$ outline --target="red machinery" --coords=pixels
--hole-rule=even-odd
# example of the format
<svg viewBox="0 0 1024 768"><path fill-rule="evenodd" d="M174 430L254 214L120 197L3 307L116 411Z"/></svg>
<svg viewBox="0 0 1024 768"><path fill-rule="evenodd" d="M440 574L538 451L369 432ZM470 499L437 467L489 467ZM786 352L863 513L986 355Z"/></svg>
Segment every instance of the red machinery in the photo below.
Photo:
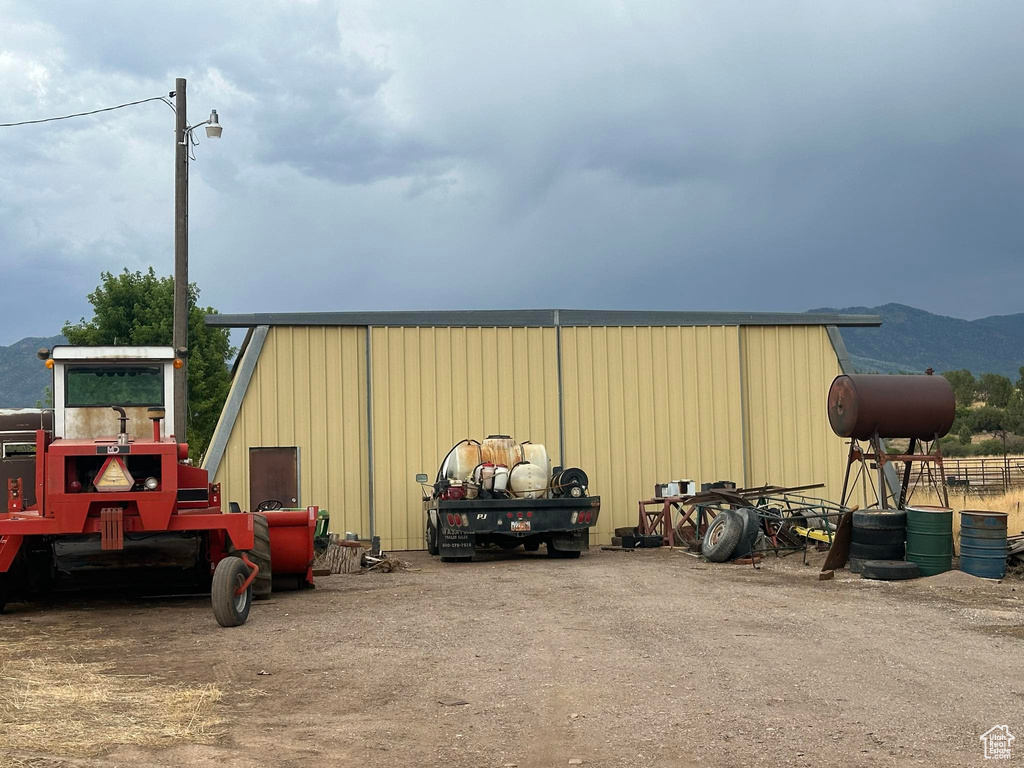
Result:
<svg viewBox="0 0 1024 768"><path fill-rule="evenodd" d="M238 626L247 620L252 598L270 594L272 576L292 575L299 584L312 584L313 537L318 510L258 513L222 513L219 485L211 485L206 470L188 464L188 445L164 433L173 420L170 412L172 368L176 359L172 348L92 348L56 347L45 363L54 371L54 433L36 432L35 502L27 506L21 478L9 480L5 508L0 511L0 610L7 596L23 592L60 571L140 568L156 571L170 563L194 573L200 583L209 584L215 617L222 626ZM119 419L118 433L108 437L83 435L110 424Z"/></svg>

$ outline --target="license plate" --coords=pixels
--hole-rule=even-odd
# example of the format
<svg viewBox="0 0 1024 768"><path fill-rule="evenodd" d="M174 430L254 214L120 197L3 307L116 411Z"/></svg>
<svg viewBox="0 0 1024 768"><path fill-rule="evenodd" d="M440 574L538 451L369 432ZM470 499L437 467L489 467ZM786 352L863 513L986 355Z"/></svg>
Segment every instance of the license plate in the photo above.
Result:
<svg viewBox="0 0 1024 768"><path fill-rule="evenodd" d="M511 531L516 532L531 531L531 521L525 521L515 520L511 522Z"/></svg>

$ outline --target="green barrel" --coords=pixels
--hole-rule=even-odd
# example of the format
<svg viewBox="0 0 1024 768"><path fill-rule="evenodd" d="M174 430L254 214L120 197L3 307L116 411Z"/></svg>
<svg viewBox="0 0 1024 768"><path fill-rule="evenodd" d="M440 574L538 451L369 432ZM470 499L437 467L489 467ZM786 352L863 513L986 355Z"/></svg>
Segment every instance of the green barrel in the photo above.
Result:
<svg viewBox="0 0 1024 768"><path fill-rule="evenodd" d="M951 570L953 549L952 510L944 507L930 506L907 507L907 529L906 560L918 564L921 576L930 576Z"/></svg>
<svg viewBox="0 0 1024 768"><path fill-rule="evenodd" d="M1007 555L1007 513L973 510L963 510L961 514L960 543L960 570L980 577L994 579L1001 579L1006 575Z"/></svg>

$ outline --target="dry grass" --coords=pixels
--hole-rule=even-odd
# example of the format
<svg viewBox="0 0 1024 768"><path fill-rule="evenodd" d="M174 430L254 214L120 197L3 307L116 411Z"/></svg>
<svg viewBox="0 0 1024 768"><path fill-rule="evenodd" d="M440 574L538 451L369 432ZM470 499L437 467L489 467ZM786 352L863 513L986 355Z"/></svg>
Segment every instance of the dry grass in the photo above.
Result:
<svg viewBox="0 0 1024 768"><path fill-rule="evenodd" d="M0 764L17 764L18 755L44 754L65 757L85 757L100 754L120 745L152 747L168 746L179 741L206 742L219 735L221 722L215 710L222 694L216 686L172 686L148 676L117 675L112 672L113 665L23 656L28 644L12 640L1 647L6 661L0 662ZM31 649L34 657L40 650L33 642Z"/></svg>
<svg viewBox="0 0 1024 768"><path fill-rule="evenodd" d="M982 510L1004 512L1008 514L1008 534L1013 535L1024 532L1024 489L1017 489L1001 495L979 495L949 492L949 504L954 510L954 535L959 536L959 512L963 510ZM922 493L914 493L910 504L926 504L937 505L941 503L934 493L924 493L922 488Z"/></svg>

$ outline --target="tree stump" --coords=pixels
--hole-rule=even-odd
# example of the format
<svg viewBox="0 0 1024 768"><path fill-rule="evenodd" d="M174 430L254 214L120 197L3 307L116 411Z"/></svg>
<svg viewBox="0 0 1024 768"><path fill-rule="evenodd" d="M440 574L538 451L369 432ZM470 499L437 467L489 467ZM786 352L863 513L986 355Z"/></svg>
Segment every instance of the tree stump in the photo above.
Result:
<svg viewBox="0 0 1024 768"><path fill-rule="evenodd" d="M363 551L370 545L363 542L346 540L338 534L330 534L328 546L323 558L323 567L330 570L331 574L341 574L356 573L361 572Z"/></svg>

